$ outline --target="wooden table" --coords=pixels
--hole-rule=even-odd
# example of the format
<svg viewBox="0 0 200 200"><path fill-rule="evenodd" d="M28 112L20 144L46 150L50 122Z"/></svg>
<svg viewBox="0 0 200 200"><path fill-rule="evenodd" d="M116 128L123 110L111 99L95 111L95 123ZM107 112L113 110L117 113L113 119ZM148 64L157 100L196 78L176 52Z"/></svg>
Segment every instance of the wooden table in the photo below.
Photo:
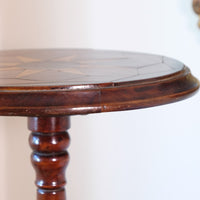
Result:
<svg viewBox="0 0 200 200"><path fill-rule="evenodd" d="M0 116L28 116L28 127L32 132L29 141L30 145L33 150L32 157L32 163L36 172L37 200L65 200L65 169L69 161L69 156L66 150L70 141L68 133L66 130L70 128L70 123L69 119L70 115L84 114L137 109L160 105L178 101L191 96L198 90L199 86L198 80L192 76L189 69L181 63L173 59L161 56L127 52L86 50L80 49L46 49L42 50L26 50L0 51Z"/></svg>

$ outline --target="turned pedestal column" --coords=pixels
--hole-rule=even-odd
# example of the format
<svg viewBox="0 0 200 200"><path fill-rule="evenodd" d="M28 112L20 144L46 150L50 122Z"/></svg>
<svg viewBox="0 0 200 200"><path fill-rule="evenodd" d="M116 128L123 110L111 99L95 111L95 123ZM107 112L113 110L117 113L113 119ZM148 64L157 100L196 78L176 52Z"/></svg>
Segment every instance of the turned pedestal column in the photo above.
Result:
<svg viewBox="0 0 200 200"><path fill-rule="evenodd" d="M66 130L70 128L70 122L69 117L66 116L62 117L28 117L28 127L32 132L29 139L30 145L33 150L31 158L33 166L36 172L36 179L35 183L38 188L37 193L37 200L65 200L65 188L66 181L65 174L65 170L69 161L69 155L66 150L69 145L70 141L69 135Z"/></svg>
<svg viewBox="0 0 200 200"><path fill-rule="evenodd" d="M24 116L28 117L28 128L32 132L29 139L30 145L33 151L31 158L36 174L37 200L66 200L65 189L66 182L65 175L65 170L69 162L69 156L67 150L70 141L69 136L67 131L70 127L69 116L103 112L120 111L130 110L151 107L179 101L189 97L197 91L199 87L199 82L191 73L188 67L176 60L162 56L128 52L106 51L75 49L43 49L39 50L26 50L0 51L0 115L5 116ZM30 196L29 200L33 200Z"/></svg>

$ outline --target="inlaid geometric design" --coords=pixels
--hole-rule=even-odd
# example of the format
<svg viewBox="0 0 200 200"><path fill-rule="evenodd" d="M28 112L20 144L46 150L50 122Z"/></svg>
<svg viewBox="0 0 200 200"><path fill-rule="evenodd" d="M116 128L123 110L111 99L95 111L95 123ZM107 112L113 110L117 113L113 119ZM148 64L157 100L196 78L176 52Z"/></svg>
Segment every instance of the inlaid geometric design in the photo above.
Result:
<svg viewBox="0 0 200 200"><path fill-rule="evenodd" d="M183 70L184 65L176 60L165 57L146 54L132 53L128 52L106 51L84 50L62 49L56 49L48 50L42 49L44 50L26 50L4 51L0 51L0 86L35 86L58 85L70 85L91 84L132 81L136 80L153 78L168 75Z"/></svg>

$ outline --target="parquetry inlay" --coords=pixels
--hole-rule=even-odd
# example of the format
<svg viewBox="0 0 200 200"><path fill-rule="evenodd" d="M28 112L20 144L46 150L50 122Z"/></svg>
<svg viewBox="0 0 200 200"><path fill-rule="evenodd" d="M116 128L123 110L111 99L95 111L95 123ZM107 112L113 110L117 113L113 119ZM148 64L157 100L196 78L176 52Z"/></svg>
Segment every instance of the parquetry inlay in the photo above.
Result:
<svg viewBox="0 0 200 200"><path fill-rule="evenodd" d="M59 50L38 50L4 51L0 52L0 86L9 86L46 85L54 85L67 84L65 85L90 84L112 82L129 81L152 78L171 74L182 70L183 64L171 59L159 56L125 52L105 51L83 50L67 50L61 49Z"/></svg>
<svg viewBox="0 0 200 200"><path fill-rule="evenodd" d="M16 58L25 63L35 62L39 62L41 60L37 59L29 58L30 57L17 56Z"/></svg>

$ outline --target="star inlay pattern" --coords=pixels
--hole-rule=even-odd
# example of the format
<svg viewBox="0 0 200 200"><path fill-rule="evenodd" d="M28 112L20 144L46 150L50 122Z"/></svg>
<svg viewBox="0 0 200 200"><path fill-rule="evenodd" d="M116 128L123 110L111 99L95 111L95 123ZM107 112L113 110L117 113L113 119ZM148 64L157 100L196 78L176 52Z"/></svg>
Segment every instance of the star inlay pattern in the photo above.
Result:
<svg viewBox="0 0 200 200"><path fill-rule="evenodd" d="M42 49L40 50L26 50L4 51L0 51L0 86L31 86L62 85L69 85L92 84L116 82L123 82L140 80L159 77L175 73L183 69L184 65L176 60L165 57L145 54L125 52L109 51L85 50L61 49L57 49L48 50Z"/></svg>

